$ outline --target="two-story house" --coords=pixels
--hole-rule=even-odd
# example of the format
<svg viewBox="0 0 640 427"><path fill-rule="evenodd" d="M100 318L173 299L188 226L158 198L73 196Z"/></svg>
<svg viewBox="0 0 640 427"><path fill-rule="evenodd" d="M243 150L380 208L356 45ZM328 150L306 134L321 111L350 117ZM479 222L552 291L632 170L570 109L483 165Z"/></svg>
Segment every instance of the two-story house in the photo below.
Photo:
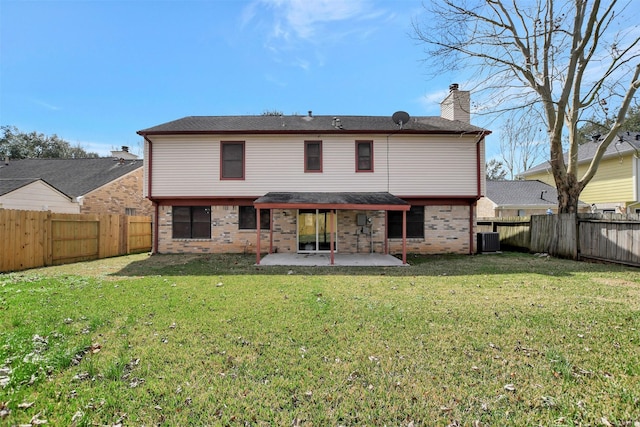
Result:
<svg viewBox="0 0 640 427"><path fill-rule="evenodd" d="M622 132L617 139L609 145L594 176L581 193L580 200L592 206L592 210L596 212L629 213L640 213L640 132ZM598 146L598 139L594 138L594 142L586 142L578 147L578 178L584 175ZM539 180L555 186L554 180L549 163L544 162L520 174L525 180ZM565 152L565 162L568 156Z"/></svg>
<svg viewBox="0 0 640 427"><path fill-rule="evenodd" d="M491 132L469 124L469 93L452 85L450 93L442 104L442 117L411 117L402 111L390 116L317 116L312 114L285 116L210 116L188 117L139 131L145 140L145 194L155 205L154 251L161 253L213 253L217 252L256 253L259 264L261 252L312 253L357 253L402 253L405 263L407 250L416 253L473 253L477 201L484 193L484 138Z"/></svg>

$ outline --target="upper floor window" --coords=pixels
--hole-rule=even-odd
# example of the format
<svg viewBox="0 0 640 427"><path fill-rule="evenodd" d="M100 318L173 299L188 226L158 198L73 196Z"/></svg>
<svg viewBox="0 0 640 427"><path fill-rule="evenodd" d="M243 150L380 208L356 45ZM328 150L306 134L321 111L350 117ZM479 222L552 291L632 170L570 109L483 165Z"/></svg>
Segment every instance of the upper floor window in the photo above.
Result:
<svg viewBox="0 0 640 427"><path fill-rule="evenodd" d="M412 206L406 215L406 238L424 238L424 206ZM402 211L389 211L387 228L388 238L402 238Z"/></svg>
<svg viewBox="0 0 640 427"><path fill-rule="evenodd" d="M239 229L244 229L257 230L257 219L256 210L254 206L239 206ZM270 230L270 209L262 209L260 213L260 226L261 230Z"/></svg>
<svg viewBox="0 0 640 427"><path fill-rule="evenodd" d="M305 141L304 155L305 159L305 172L322 172L322 141Z"/></svg>
<svg viewBox="0 0 640 427"><path fill-rule="evenodd" d="M172 210L172 235L174 239L184 238L185 239L211 239L211 208L208 206L174 206Z"/></svg>
<svg viewBox="0 0 640 427"><path fill-rule="evenodd" d="M373 172L373 141L356 141L356 172Z"/></svg>
<svg viewBox="0 0 640 427"><path fill-rule="evenodd" d="M221 179L244 179L245 167L245 142L221 142Z"/></svg>

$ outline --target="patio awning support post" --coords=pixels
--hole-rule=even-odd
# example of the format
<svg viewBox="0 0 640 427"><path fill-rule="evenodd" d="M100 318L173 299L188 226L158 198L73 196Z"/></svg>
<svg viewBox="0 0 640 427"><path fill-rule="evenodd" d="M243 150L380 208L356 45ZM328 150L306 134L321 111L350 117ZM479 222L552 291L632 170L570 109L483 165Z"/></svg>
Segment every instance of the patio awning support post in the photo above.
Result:
<svg viewBox="0 0 640 427"><path fill-rule="evenodd" d="M388 222L389 224L388 215L388 210L385 210L385 218L384 222L385 226L384 241L384 254L387 255L389 254L388 239Z"/></svg>
<svg viewBox="0 0 640 427"><path fill-rule="evenodd" d="M332 208L330 211L330 265L334 265L334 211Z"/></svg>
<svg viewBox="0 0 640 427"><path fill-rule="evenodd" d="M261 209L260 208L256 208L256 228L257 232L256 243L256 264L260 266L260 250L261 252L260 243L260 237L261 233L260 226L260 213Z"/></svg>
<svg viewBox="0 0 640 427"><path fill-rule="evenodd" d="M406 221L407 211L403 209L402 214L402 260L403 264L406 264L406 233Z"/></svg>
<svg viewBox="0 0 640 427"><path fill-rule="evenodd" d="M273 252L273 214L274 210L272 209L269 210L270 215L269 230L270 236L269 254L272 254Z"/></svg>

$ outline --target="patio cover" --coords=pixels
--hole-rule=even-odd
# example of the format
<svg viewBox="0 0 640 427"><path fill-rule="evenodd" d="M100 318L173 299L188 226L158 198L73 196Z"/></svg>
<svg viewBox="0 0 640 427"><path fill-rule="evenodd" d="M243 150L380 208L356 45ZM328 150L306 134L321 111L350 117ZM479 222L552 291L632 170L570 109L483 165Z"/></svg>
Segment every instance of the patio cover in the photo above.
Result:
<svg viewBox="0 0 640 427"><path fill-rule="evenodd" d="M410 208L409 203L387 192L270 192L254 201L257 215L257 264L260 264L260 210L277 208L284 209L329 209L331 217L330 223L333 227L333 220L334 210L368 210L403 211L402 253L402 263L406 265L406 213ZM330 245L331 263L333 266L334 255L333 230L330 231L331 240Z"/></svg>

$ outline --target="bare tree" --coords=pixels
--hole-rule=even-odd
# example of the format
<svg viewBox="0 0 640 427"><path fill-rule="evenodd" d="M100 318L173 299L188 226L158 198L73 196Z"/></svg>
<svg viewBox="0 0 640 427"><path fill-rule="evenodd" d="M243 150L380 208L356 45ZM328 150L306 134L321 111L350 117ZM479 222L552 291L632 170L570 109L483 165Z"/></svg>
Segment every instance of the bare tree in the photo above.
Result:
<svg viewBox="0 0 640 427"><path fill-rule="evenodd" d="M509 175L509 179L513 180L518 174L530 168L543 159L543 140L544 136L541 127L538 123L522 120L517 116L512 116L507 118L501 128L500 139L500 153L503 165Z"/></svg>
<svg viewBox="0 0 640 427"><path fill-rule="evenodd" d="M640 38L632 16L623 17L629 1L568 0L440 0L429 4L425 19L413 23L416 37L425 43L431 65L440 73L460 69L473 70L473 79L480 82L476 92L487 96L484 109L495 113L514 111L526 107L540 116L535 118L546 127L550 164L558 192L559 213L576 212L580 193L593 177L605 151L621 128L628 108L640 84ZM580 140L579 126L583 117L591 117L596 113L611 116L610 128L602 136L595 155L583 175L578 177L577 153ZM568 157L563 157L563 137L568 144Z"/></svg>

